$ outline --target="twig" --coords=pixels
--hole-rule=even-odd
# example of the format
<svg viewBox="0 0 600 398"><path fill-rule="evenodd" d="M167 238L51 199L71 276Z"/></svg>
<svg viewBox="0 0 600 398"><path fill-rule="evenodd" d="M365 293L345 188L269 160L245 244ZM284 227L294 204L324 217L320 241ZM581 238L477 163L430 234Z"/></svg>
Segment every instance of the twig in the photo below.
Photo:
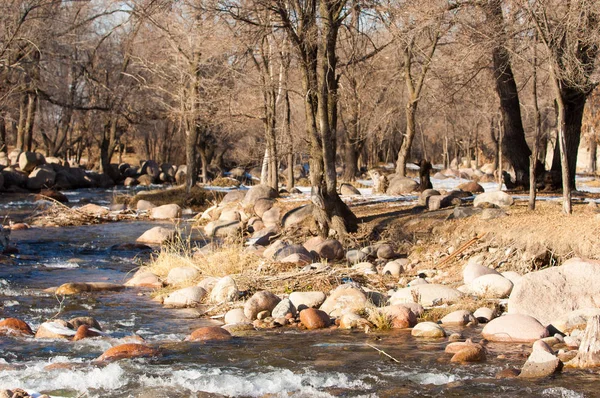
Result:
<svg viewBox="0 0 600 398"><path fill-rule="evenodd" d="M392 360L397 363L399 363L401 362L384 351L370 344L365 344L368 346L374 349L379 352L379 353L384 355Z"/></svg>
<svg viewBox="0 0 600 398"><path fill-rule="evenodd" d="M436 264L436 267L440 267L446 264L463 252L478 241L479 240L483 238L487 235L487 231L480 236L474 238L470 240L464 244L443 260L440 263Z"/></svg>

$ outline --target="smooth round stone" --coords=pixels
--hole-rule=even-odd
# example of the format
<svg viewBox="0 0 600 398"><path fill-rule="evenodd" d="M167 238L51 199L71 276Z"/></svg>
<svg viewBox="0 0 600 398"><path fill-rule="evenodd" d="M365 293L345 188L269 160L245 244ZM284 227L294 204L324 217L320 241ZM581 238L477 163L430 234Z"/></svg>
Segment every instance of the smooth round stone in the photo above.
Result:
<svg viewBox="0 0 600 398"><path fill-rule="evenodd" d="M439 325L433 322L421 322L416 325L412 330L411 335L415 337L438 338L442 338L446 336L445 330Z"/></svg>

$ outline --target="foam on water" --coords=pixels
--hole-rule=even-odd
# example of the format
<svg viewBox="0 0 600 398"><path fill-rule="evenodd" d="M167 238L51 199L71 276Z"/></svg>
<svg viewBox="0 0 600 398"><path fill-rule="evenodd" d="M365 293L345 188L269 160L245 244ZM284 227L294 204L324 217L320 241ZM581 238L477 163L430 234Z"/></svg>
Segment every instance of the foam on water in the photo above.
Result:
<svg viewBox="0 0 600 398"><path fill-rule="evenodd" d="M79 268L79 264L78 264L74 262L58 261L60 262L44 263L42 265L47 268L63 268L68 269L75 268Z"/></svg>
<svg viewBox="0 0 600 398"><path fill-rule="evenodd" d="M349 376L340 372L320 373L309 370L302 373L295 373L288 369L274 369L264 372L249 373L234 369L204 368L191 370L180 370L174 371L168 375L156 376L141 376L139 380L143 387L173 387L184 388L193 392L203 392L220 394L228 396L251 396L255 397L272 394L284 397L291 396L330 397L331 395L321 390L331 387L353 389L367 389L372 387L363 380L351 380Z"/></svg>
<svg viewBox="0 0 600 398"><path fill-rule="evenodd" d="M548 388L542 391L542 395L551 397L568 398L584 398L584 394L562 387L551 387L553 388Z"/></svg>

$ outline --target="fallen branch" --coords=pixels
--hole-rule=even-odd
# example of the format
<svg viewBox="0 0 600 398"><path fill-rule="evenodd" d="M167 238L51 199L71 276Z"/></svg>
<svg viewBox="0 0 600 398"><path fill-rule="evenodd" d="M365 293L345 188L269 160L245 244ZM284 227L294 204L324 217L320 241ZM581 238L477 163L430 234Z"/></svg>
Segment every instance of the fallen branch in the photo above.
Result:
<svg viewBox="0 0 600 398"><path fill-rule="evenodd" d="M370 344L365 344L368 346L374 349L379 352L379 353L384 355L392 360L397 363L399 363L401 362L384 351Z"/></svg>
<svg viewBox="0 0 600 398"><path fill-rule="evenodd" d="M471 246L481 239L482 239L487 235L487 231L480 236L477 236L468 241L443 260L437 264L436 264L435 268L440 267L448 263L466 250Z"/></svg>

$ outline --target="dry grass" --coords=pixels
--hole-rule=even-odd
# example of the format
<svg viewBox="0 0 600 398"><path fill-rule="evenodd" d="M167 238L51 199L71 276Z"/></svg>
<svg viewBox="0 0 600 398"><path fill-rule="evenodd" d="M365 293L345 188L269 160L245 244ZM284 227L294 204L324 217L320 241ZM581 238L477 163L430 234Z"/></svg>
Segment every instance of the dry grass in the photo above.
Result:
<svg viewBox="0 0 600 398"><path fill-rule="evenodd" d="M219 187L238 187L242 184L239 181L233 178L227 177L220 177L213 180L208 184L207 185Z"/></svg>
<svg viewBox="0 0 600 398"><path fill-rule="evenodd" d="M220 201L224 194L216 191L207 191L200 187L193 187L189 193L185 191L185 187L176 187L169 189L163 189L139 192L135 196L121 195L114 198L115 203L124 203L134 208L138 201L143 199L151 202L157 206L174 203L183 208L190 208L195 211L201 211L207 208L211 201Z"/></svg>

